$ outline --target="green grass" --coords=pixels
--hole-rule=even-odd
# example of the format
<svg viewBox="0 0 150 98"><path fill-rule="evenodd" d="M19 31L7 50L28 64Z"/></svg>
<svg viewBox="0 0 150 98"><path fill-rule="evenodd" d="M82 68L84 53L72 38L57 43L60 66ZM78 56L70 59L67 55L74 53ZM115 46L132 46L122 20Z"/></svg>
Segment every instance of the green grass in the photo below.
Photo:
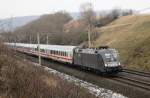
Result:
<svg viewBox="0 0 150 98"><path fill-rule="evenodd" d="M122 64L124 64L126 67L131 68L150 71L150 15L141 15L135 16L131 15L133 16L128 16L122 17L118 19L110 24L102 28L97 28L98 32L100 32L100 36L94 41L94 45L97 46L104 45L108 45L111 47L118 49L120 53L120 57Z"/></svg>

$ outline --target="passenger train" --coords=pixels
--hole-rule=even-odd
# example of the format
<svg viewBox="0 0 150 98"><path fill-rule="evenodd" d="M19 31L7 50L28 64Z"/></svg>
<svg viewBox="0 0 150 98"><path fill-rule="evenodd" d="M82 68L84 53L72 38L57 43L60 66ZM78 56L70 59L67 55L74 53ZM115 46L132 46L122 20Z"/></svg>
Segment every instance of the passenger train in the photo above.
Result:
<svg viewBox="0 0 150 98"><path fill-rule="evenodd" d="M61 62L66 63L73 64L71 65L82 67L80 68L85 68L89 70L93 70L100 73L117 73L121 71L122 69L121 65L119 61L119 54L117 50L115 49L110 48L106 47L102 47L98 49L83 48L77 47L79 46L75 46L57 45L50 45L40 44L38 48L38 45L39 44L34 44L16 43L5 43L7 46L17 50L17 51L29 54L36 55L36 56L40 54L42 58L47 58ZM38 49L39 47L40 49L40 53L39 53Z"/></svg>

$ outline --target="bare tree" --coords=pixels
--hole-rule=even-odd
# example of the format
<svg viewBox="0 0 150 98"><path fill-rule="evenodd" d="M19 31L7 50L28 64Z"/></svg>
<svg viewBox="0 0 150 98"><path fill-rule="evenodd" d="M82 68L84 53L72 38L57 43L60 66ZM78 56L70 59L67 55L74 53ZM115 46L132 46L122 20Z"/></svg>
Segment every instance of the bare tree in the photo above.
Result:
<svg viewBox="0 0 150 98"><path fill-rule="evenodd" d="M82 4L80 8L81 12L81 18L83 19L87 26L88 34L88 46L91 47L91 33L94 26L95 21L96 17L96 15L93 9L93 7L91 3L86 3Z"/></svg>

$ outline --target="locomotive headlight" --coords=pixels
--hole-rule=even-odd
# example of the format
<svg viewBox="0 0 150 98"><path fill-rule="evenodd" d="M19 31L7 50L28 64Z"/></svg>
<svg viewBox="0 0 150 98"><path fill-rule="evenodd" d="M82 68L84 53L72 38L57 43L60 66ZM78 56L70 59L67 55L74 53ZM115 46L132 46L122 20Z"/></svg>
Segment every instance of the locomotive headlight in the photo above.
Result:
<svg viewBox="0 0 150 98"><path fill-rule="evenodd" d="M110 63L105 63L105 67L115 67L119 65L117 62L108 62Z"/></svg>
<svg viewBox="0 0 150 98"><path fill-rule="evenodd" d="M109 64L105 64L105 67L109 66L107 65Z"/></svg>
<svg viewBox="0 0 150 98"><path fill-rule="evenodd" d="M105 53L105 57L107 58L111 58L111 54L107 53Z"/></svg>

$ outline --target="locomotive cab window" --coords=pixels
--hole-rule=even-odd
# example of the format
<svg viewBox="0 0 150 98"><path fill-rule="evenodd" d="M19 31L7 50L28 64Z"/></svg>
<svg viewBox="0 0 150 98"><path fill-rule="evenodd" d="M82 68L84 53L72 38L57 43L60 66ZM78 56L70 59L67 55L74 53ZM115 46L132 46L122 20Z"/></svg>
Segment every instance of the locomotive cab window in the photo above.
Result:
<svg viewBox="0 0 150 98"><path fill-rule="evenodd" d="M117 59L113 54L105 53L106 61L108 62L112 62L117 61Z"/></svg>

